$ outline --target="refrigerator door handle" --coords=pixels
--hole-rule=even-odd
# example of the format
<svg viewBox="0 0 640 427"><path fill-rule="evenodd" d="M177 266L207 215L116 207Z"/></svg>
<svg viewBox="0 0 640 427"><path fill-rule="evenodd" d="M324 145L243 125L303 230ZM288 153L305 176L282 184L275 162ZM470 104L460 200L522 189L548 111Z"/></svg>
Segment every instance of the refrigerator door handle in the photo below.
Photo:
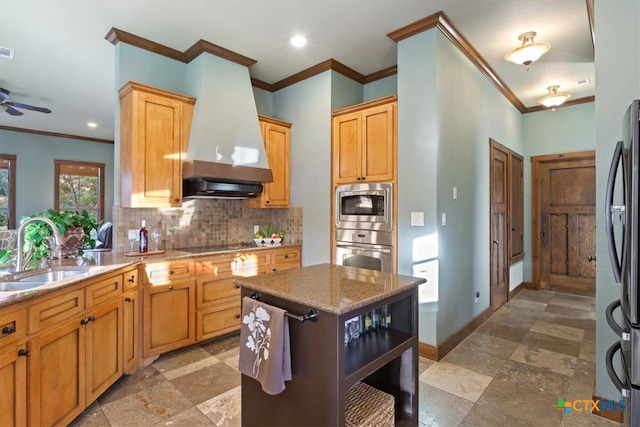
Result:
<svg viewBox="0 0 640 427"><path fill-rule="evenodd" d="M616 300L609 305L606 309L606 318L607 322L611 328L622 340L627 341L631 341L631 336L629 332L624 330L624 328L619 325L613 317L613 312L622 305L620 300Z"/></svg>
<svg viewBox="0 0 640 427"><path fill-rule="evenodd" d="M607 351L606 356L606 367L608 374L614 385L622 395L624 397L630 397L630 391L618 376L613 367L613 357L615 353L621 350L621 345L620 341L616 341ZM627 372L623 357L621 357L622 365L625 372Z"/></svg>
<svg viewBox="0 0 640 427"><path fill-rule="evenodd" d="M610 167L609 172L606 190L605 209L605 229L607 238L609 255L612 264L615 281L619 284L621 281L623 260L619 258L613 231L613 225L616 213L620 212L624 217L625 213L625 206L613 206L613 200L615 187L615 183L620 163L622 164L622 181L623 187L622 191L623 197L623 202L626 203L626 182L627 178L626 167L626 162L624 154L624 141L618 141L614 153ZM622 252L624 255L625 239L625 233L623 229L622 238ZM626 218L622 218L623 227L626 222Z"/></svg>

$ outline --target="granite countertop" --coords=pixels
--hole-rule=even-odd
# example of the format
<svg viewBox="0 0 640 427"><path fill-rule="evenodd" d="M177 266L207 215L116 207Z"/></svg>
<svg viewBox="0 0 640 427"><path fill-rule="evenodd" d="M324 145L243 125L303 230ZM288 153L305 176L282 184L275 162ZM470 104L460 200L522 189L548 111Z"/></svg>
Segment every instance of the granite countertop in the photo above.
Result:
<svg viewBox="0 0 640 427"><path fill-rule="evenodd" d="M361 307L407 290L426 282L427 279L396 274L330 264L321 264L302 268L282 271L269 274L235 279L234 283L251 290L270 295L323 311L338 315L350 312Z"/></svg>
<svg viewBox="0 0 640 427"><path fill-rule="evenodd" d="M75 259L66 259L52 263L53 267L62 267L69 269L76 267L87 271L83 274L43 285L32 289L17 291L0 291L0 308L23 301L35 298L65 287L127 267L142 263L197 258L220 254L291 247L301 247L298 243L255 246L242 246L234 244L187 248L183 249L167 250L161 253L131 256L122 252L96 251L85 251L82 257ZM21 273L13 277L21 277L26 274L30 275L39 272L45 272L50 269L39 269ZM4 282L11 280L12 276L0 276L0 285Z"/></svg>

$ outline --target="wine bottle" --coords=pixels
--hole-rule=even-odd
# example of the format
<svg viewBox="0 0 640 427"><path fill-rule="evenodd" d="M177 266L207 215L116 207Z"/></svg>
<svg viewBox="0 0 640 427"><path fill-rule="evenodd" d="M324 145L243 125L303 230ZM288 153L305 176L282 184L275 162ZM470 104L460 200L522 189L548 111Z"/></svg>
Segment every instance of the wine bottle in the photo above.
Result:
<svg viewBox="0 0 640 427"><path fill-rule="evenodd" d="M146 228L145 227L145 220L142 220L142 226L139 233L139 251L140 253L144 253L148 252L148 232Z"/></svg>

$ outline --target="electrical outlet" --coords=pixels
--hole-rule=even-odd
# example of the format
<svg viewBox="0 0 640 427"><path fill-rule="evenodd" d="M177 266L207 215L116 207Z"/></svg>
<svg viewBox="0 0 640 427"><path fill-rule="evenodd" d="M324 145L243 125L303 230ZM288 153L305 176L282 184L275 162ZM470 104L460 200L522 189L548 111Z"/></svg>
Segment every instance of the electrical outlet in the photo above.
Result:
<svg viewBox="0 0 640 427"><path fill-rule="evenodd" d="M480 294L481 293L476 291L475 294L475 299L474 301L476 304L479 300Z"/></svg>

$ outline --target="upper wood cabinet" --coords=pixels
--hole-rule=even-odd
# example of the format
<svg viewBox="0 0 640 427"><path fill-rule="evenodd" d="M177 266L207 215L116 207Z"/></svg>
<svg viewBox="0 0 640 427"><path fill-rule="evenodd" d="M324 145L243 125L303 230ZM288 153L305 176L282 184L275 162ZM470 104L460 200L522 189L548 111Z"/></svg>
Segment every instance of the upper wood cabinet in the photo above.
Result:
<svg viewBox="0 0 640 427"><path fill-rule="evenodd" d="M169 207L182 206L182 176L181 169L189 138L195 98L129 81L119 92L121 101L120 172L121 185L120 194L120 204L124 207Z"/></svg>
<svg viewBox="0 0 640 427"><path fill-rule="evenodd" d="M333 112L332 133L332 157L333 181L334 185L346 183L394 181L395 174L397 137L397 107L396 96L390 96Z"/></svg>
<svg viewBox="0 0 640 427"><path fill-rule="evenodd" d="M289 175L290 173L290 130L291 124L271 118L263 116L259 116L259 120L266 153L273 176L273 183L264 183L264 190L258 197L245 200L245 207L252 208L282 208L289 207L290 181Z"/></svg>

